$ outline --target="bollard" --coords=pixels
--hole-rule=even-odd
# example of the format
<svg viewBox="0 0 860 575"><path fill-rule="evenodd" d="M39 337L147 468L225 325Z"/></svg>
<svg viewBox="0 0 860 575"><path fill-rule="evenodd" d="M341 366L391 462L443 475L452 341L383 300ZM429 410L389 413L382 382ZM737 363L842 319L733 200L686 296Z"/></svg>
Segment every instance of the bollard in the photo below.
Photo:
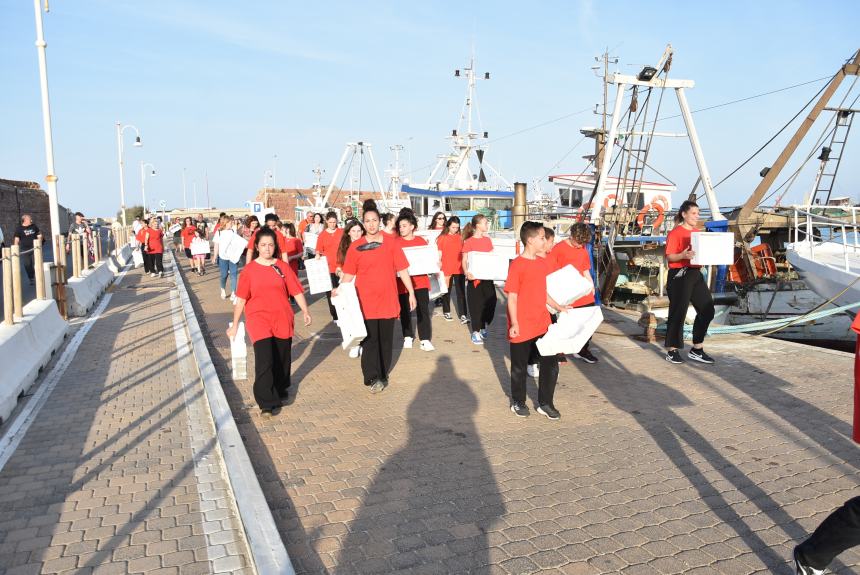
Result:
<svg viewBox="0 0 860 575"><path fill-rule="evenodd" d="M55 289L55 300L57 304L58 311L64 320L68 320L66 296L65 292L66 276L65 258L61 256L55 258L55 264L52 270L53 272L52 276L53 286ZM55 254L64 254L65 235L56 236Z"/></svg>
<svg viewBox="0 0 860 575"><path fill-rule="evenodd" d="M512 212L513 220L513 227L515 234L519 235L519 230L522 225L527 219L528 215L527 198L527 184L518 182L514 184L514 203Z"/></svg>
<svg viewBox="0 0 860 575"><path fill-rule="evenodd" d="M102 233L98 232L95 237L94 248L94 253L95 263L101 261L102 250L101 245L101 234Z"/></svg>
<svg viewBox="0 0 860 575"><path fill-rule="evenodd" d="M35 274L36 296L38 300L45 300L46 296L44 272L44 262L42 242L42 236L40 233L36 238L34 245L34 268Z"/></svg>
<svg viewBox="0 0 860 575"><path fill-rule="evenodd" d="M14 303L13 318L19 320L23 318L23 304L21 278L20 255L20 245L13 245L11 249L12 276L13 290L13 305Z"/></svg>
<svg viewBox="0 0 860 575"><path fill-rule="evenodd" d="M72 234L70 243L72 256L72 277L77 278L81 277L81 264L80 249L81 243L79 234Z"/></svg>
<svg viewBox="0 0 860 575"><path fill-rule="evenodd" d="M641 317L637 322L639 326L644 328L644 332L640 337L641 340L647 342L652 343L656 341L656 328L658 324L656 316L652 313L647 311L642 313Z"/></svg>
<svg viewBox="0 0 860 575"><path fill-rule="evenodd" d="M11 248L2 248L2 255L3 283L4 311L4 324L9 325L13 325L13 286L12 275L11 252Z"/></svg>

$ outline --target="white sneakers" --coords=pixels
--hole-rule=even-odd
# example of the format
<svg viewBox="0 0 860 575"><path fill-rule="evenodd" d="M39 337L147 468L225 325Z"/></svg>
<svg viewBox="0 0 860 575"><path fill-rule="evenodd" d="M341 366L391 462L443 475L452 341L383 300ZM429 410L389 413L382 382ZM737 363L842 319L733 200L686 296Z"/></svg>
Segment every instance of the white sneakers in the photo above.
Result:
<svg viewBox="0 0 860 575"><path fill-rule="evenodd" d="M420 348L421 350L426 352L430 352L435 350L435 348L431 342L430 340L421 340L420 344Z"/></svg>
<svg viewBox="0 0 860 575"><path fill-rule="evenodd" d="M362 353L362 349L360 345L356 346L354 346L350 348L348 356L353 359L358 358Z"/></svg>
<svg viewBox="0 0 860 575"><path fill-rule="evenodd" d="M411 337L404 337L404 343L403 345L404 349L412 349L413 345L413 338Z"/></svg>
<svg viewBox="0 0 860 575"><path fill-rule="evenodd" d="M227 299L227 295L225 289L226 288L221 288L220 293L221 298L223 299Z"/></svg>
<svg viewBox="0 0 860 575"><path fill-rule="evenodd" d="M528 376L529 376L536 379L539 378L539 364L529 364L527 367L527 372Z"/></svg>
<svg viewBox="0 0 860 575"><path fill-rule="evenodd" d="M235 304L236 299L236 295L234 291L230 296L231 303Z"/></svg>

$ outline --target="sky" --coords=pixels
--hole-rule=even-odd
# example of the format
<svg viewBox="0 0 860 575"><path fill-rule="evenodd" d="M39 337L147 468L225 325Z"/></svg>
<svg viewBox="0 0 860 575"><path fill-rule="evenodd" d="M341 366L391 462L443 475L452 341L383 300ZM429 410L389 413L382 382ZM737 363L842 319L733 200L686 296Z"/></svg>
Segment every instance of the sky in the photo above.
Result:
<svg viewBox="0 0 860 575"><path fill-rule="evenodd" d="M141 204L140 162L152 163L157 174L144 184L150 206L163 199L169 207L183 207L183 169L188 205L206 205L206 185L212 207L242 207L264 185L283 187L310 187L317 164L324 170L323 183L330 181L347 142L370 141L380 173L394 161L390 146L403 144L402 167L416 184L426 179L437 155L446 152L463 104L466 83L452 74L475 54L477 71L492 73L478 84L479 127L490 135L486 159L510 181L539 182L548 193L547 175L582 172L591 149L578 130L601 121L590 111L602 98L602 84L591 68L604 49L619 59L617 71L634 75L645 65L655 65L669 42L675 50L670 76L697 82L686 96L693 111L830 76L860 47L853 18L841 17L857 10L853 0L681 2L557 1L389 2L198 1L52 0L44 16L59 202L89 215L110 216L120 205L116 123L138 127L144 146L133 148L134 130L124 132L126 205ZM0 126L0 178L44 182L46 170L33 2L0 0ZM713 182L721 180L777 132L827 83L822 80L758 98L696 113L694 119ZM699 174L686 138L655 140L649 162L678 186L678 202L690 191ZM722 206L743 204L798 124L797 120L746 167L716 189ZM849 141L834 194L857 197L860 174L856 144ZM812 184L817 164L813 159L804 167L782 203L797 202ZM830 116L817 123L797 153L806 157ZM682 121L678 118L659 121L659 131L684 132ZM667 92L660 116L678 114L677 101ZM795 161L776 182L780 183L801 164ZM860 92L855 86L848 103Z"/></svg>

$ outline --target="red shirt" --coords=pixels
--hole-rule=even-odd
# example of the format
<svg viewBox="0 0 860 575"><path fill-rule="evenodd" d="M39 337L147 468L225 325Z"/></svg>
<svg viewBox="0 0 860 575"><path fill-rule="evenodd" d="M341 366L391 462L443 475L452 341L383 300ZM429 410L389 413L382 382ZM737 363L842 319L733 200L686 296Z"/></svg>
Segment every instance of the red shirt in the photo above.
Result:
<svg viewBox="0 0 860 575"><path fill-rule="evenodd" d="M192 225L191 226L187 226L182 229L181 234L184 248L190 248L191 241L196 237L196 226Z"/></svg>
<svg viewBox="0 0 860 575"><path fill-rule="evenodd" d="M408 262L402 250L395 241L385 237L378 248L361 251L357 248L369 244L366 236L352 242L347 252L346 259L342 268L344 273L355 276L356 288L364 319L387 319L399 317L400 309L395 273L408 269Z"/></svg>
<svg viewBox="0 0 860 575"><path fill-rule="evenodd" d="M665 252L667 256L671 254L678 254L691 247L691 236L694 230L689 230L680 225L676 225L668 234L665 246ZM699 268L702 266L696 265L691 265L689 258L667 263L670 269L684 268L683 267Z"/></svg>
<svg viewBox="0 0 860 575"><path fill-rule="evenodd" d="M473 236L465 240L463 244L463 254L467 253L471 251L484 252L493 252L493 246L492 241L489 236L484 236L480 238L477 238ZM481 280L473 280L473 284L476 288L480 284Z"/></svg>
<svg viewBox="0 0 860 575"><path fill-rule="evenodd" d="M153 254L160 254L164 252L163 243L163 231L161 230L149 228L144 228L141 230L145 239L148 233L148 240L142 240L147 242L147 252Z"/></svg>
<svg viewBox="0 0 860 575"><path fill-rule="evenodd" d="M296 238L285 238L284 237L285 249L284 250L288 257L293 256L297 254L301 254L303 250L303 245L300 239ZM294 273L297 275L299 267L299 259L293 259L289 264Z"/></svg>
<svg viewBox="0 0 860 575"><path fill-rule="evenodd" d="M511 343L521 343L546 334L551 321L546 305L547 298L546 277L551 271L551 266L545 258L537 257L533 260L520 256L511 262L504 291L509 294L513 293L517 294L517 321L519 328L519 336L515 338L508 336ZM511 324L511 318L508 318L508 329Z"/></svg>
<svg viewBox="0 0 860 575"><path fill-rule="evenodd" d="M590 271L591 264L588 252L585 246L574 247L566 240L554 245L552 250L547 256L547 261L550 265L551 271L555 271L564 267L567 265L571 265L583 275ZM592 292L575 301L571 304L574 308L595 303L595 298Z"/></svg>
<svg viewBox="0 0 860 575"><path fill-rule="evenodd" d="M294 296L303 293L302 286L290 267L284 261L276 260L276 264L284 276L283 280L275 270L268 266L253 261L242 268L235 294L246 301L244 312L247 330L252 343L266 338L275 337L281 339L292 338L294 331L294 315L288 296Z"/></svg>
<svg viewBox="0 0 860 575"><path fill-rule="evenodd" d="M462 257L464 243L462 237L459 233L454 234L450 234L440 235L437 239L437 246L441 254L441 270L446 277L458 274L463 274Z"/></svg>
<svg viewBox="0 0 860 575"><path fill-rule="evenodd" d="M316 249L316 253L326 257L330 273L335 273L337 266L336 256L339 245L344 232L342 228L335 228L334 232L329 232L327 228L318 237Z"/></svg>
<svg viewBox="0 0 860 575"><path fill-rule="evenodd" d="M407 240L399 236L396 241L400 248L408 247L425 246L429 243L423 238L415 235L412 240ZM430 289L430 283L429 276L425 274L423 275L419 275L411 276L414 290L423 289ZM400 278L397 277L398 294L406 294L408 291Z"/></svg>

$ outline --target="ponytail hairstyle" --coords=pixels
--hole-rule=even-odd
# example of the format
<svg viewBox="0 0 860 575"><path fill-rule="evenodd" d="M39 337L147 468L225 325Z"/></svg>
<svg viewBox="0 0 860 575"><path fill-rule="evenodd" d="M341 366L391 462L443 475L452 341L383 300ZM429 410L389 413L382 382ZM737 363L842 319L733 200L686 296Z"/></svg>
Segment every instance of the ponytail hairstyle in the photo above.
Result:
<svg viewBox="0 0 860 575"><path fill-rule="evenodd" d="M448 218L441 232L440 237L444 235L448 235L450 232L450 228L451 224L455 223L459 225L461 224L459 217L453 214L450 218Z"/></svg>
<svg viewBox="0 0 860 575"><path fill-rule="evenodd" d="M352 241L349 233L353 227L357 227L361 229L363 237L366 234L363 226L357 219L349 219L344 228L344 232L340 240L336 256L336 263L339 265L343 265L349 247Z"/></svg>
<svg viewBox="0 0 860 575"><path fill-rule="evenodd" d="M254 260L260 256L258 247L260 240L264 237L270 237L274 244L274 250L272 256L275 259L280 259L280 251L275 231L266 226L260 228L255 237L252 256Z"/></svg>
<svg viewBox="0 0 860 575"><path fill-rule="evenodd" d="M475 214L471 219L471 220L463 229L463 239L466 240L470 238L474 235L476 225L483 220L486 220L486 216L482 214Z"/></svg>
<svg viewBox="0 0 860 575"><path fill-rule="evenodd" d="M418 226L416 217L411 209L404 208L401 211L396 221L395 227L398 235L402 235L399 232L400 228L400 224L402 221L406 221L413 225L413 229L417 230Z"/></svg>
<svg viewBox="0 0 860 575"><path fill-rule="evenodd" d="M287 232L290 235L286 236L292 238L297 238L296 228L294 224L291 222L286 222L283 226L283 227Z"/></svg>
<svg viewBox="0 0 860 575"><path fill-rule="evenodd" d="M379 218L380 213L378 210L376 203L373 199L368 199L363 202L362 209L363 214L370 212L376 213Z"/></svg>
<svg viewBox="0 0 860 575"><path fill-rule="evenodd" d="M675 224L680 224L683 220L683 215L687 212L694 207L699 208L698 204L694 201L690 200L685 200L679 208L677 213L674 218Z"/></svg>
<svg viewBox="0 0 860 575"><path fill-rule="evenodd" d="M383 227L386 227L391 220L395 218L394 214L390 213L384 213L386 214L382 214L380 220Z"/></svg>

